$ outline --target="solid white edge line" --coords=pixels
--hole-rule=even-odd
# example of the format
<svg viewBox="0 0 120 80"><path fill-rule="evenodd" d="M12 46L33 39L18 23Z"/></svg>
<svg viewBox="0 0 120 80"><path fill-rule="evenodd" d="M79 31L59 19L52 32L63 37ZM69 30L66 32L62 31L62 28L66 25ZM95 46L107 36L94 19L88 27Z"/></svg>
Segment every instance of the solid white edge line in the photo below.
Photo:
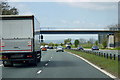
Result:
<svg viewBox="0 0 120 80"><path fill-rule="evenodd" d="M40 70L36 73L39 74L43 71L41 70Z"/></svg>
<svg viewBox="0 0 120 80"><path fill-rule="evenodd" d="M47 66L48 66L48 62L47 64L44 65Z"/></svg>
<svg viewBox="0 0 120 80"><path fill-rule="evenodd" d="M0 66L3 66L3 64L0 64Z"/></svg>
<svg viewBox="0 0 120 80"><path fill-rule="evenodd" d="M68 52L68 53L73 55L79 58L81 58L81 59L94 67L104 73L110 77L114 79L116 78L118 78L108 72L104 70L103 70L94 64L85 59L84 58L70 52Z"/></svg>

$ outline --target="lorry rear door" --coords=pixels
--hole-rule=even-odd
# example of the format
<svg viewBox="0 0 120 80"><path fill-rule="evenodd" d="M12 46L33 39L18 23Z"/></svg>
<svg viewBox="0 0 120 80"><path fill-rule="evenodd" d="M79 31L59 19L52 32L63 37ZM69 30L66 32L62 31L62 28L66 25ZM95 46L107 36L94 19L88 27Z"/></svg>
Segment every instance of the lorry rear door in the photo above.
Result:
<svg viewBox="0 0 120 80"><path fill-rule="evenodd" d="M12 51L32 51L32 47L33 47L32 43L32 39L3 39L2 42L2 50L3 52Z"/></svg>

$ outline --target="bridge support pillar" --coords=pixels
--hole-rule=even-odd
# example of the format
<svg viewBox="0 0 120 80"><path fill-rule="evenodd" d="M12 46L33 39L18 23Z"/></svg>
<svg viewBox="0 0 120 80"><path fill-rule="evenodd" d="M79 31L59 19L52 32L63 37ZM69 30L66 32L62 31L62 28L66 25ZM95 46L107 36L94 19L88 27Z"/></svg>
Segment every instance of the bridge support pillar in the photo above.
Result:
<svg viewBox="0 0 120 80"><path fill-rule="evenodd" d="M107 47L110 48L114 48L115 46L114 34L109 34L107 37Z"/></svg>
<svg viewBox="0 0 120 80"><path fill-rule="evenodd" d="M41 36L40 40L42 41L40 42L44 42L42 33L40 36Z"/></svg>

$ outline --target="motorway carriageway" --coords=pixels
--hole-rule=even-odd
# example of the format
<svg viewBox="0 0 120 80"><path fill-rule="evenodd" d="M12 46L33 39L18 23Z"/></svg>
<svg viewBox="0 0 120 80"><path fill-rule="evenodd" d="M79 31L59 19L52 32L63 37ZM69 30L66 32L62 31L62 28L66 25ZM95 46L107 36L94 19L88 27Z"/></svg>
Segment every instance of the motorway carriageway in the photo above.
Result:
<svg viewBox="0 0 120 80"><path fill-rule="evenodd" d="M38 63L38 66L34 67L35 66L23 65L19 65L17 64L13 66L15 67L6 67L2 66L2 78L86 78L84 79L90 78L94 78L96 80L99 78L111 78L111 76L109 75L107 75L96 68L92 66L91 65L80 58L73 55L67 52L57 52L54 50L49 50L47 51L43 51L42 54L42 58L41 63ZM104 80L108 80L110 79L106 79Z"/></svg>

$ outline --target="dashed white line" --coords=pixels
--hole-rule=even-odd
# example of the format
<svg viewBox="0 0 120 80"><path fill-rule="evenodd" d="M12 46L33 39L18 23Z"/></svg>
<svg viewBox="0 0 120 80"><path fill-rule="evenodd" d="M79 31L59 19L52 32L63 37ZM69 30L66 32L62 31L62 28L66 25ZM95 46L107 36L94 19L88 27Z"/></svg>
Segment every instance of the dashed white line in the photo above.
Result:
<svg viewBox="0 0 120 80"><path fill-rule="evenodd" d="M52 57L51 56L51 58L52 58Z"/></svg>
<svg viewBox="0 0 120 80"><path fill-rule="evenodd" d="M40 70L36 73L39 74L43 71L41 70Z"/></svg>
<svg viewBox="0 0 120 80"><path fill-rule="evenodd" d="M49 61L50 61L50 60L49 59Z"/></svg>
<svg viewBox="0 0 120 80"><path fill-rule="evenodd" d="M48 63L46 63L45 66L48 66Z"/></svg>

